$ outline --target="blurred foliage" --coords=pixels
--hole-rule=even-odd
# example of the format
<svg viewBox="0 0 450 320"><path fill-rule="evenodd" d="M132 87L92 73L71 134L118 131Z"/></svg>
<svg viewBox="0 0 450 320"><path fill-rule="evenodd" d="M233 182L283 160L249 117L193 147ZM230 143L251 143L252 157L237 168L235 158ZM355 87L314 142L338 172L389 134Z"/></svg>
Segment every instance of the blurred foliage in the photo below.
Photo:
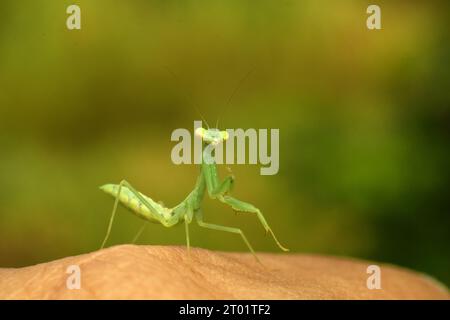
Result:
<svg viewBox="0 0 450 320"><path fill-rule="evenodd" d="M219 117L221 128L280 128L280 172L275 176L259 176L259 166L231 165L237 179L234 195L261 208L280 239L294 251L346 255L394 263L428 273L450 284L449 156L450 121L448 11L447 2L403 1L381 1L383 31L369 31L365 26L367 2L319 0L207 1L110 1L1 0L0 5L0 266L21 266L97 249L104 235L113 202L96 187L125 178L144 193L171 206L181 201L194 185L198 167L172 165L170 133L176 128L192 128L193 120L199 119L194 103L211 124ZM258 251L278 251L254 216L236 216L227 207L206 198L205 220L242 228ZM192 245L221 250L246 250L239 237L192 227L191 236ZM184 229L151 225L139 242L148 244L184 244ZM130 242L142 222L122 209L114 224L110 245ZM77 3L82 9L82 30L69 32L65 26L67 5ZM230 105L226 103L242 77L252 69L251 75L239 88Z"/></svg>

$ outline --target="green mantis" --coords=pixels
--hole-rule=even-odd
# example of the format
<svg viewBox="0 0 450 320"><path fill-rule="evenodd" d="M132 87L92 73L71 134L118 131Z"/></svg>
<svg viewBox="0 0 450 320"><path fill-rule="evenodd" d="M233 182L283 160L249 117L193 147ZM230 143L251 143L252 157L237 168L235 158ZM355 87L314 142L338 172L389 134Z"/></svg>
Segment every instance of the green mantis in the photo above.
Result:
<svg viewBox="0 0 450 320"><path fill-rule="evenodd" d="M184 223L185 227L187 248L190 253L189 224L195 219L199 226L205 228L239 234L255 258L259 261L252 247L241 229L208 223L203 220L202 203L206 191L211 199L215 199L230 206L234 210L238 212L255 214L263 226L266 232L270 234L280 249L284 251L288 251L288 249L282 246L269 226L260 210L251 204L237 199L229 195L234 183L234 176L230 175L221 181L219 180L217 168L213 158L207 150L206 145L212 144L213 146L223 142L229 137L227 132L216 129L211 129L197 128L195 132L197 136L201 137L205 144L202 154L202 160L201 169L194 188L182 202L172 208L167 208L134 189L127 181L123 180L118 184L107 184L100 187L101 190L115 198L115 202L105 238L101 247L103 248L110 234L113 221L119 202L139 217L147 221L161 224L166 227L170 227ZM142 228L138 234L142 233Z"/></svg>

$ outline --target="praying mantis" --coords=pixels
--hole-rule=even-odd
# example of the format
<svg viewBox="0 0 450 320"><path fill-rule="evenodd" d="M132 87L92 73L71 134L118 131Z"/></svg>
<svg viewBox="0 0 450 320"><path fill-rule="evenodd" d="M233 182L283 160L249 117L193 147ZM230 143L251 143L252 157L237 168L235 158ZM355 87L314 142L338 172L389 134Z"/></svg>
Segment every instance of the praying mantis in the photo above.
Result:
<svg viewBox="0 0 450 320"><path fill-rule="evenodd" d="M259 261L254 250L241 229L209 223L203 221L202 202L206 192L210 197L228 205L237 212L255 214L268 234L272 236L279 248L284 251L290 251L279 242L260 210L251 204L237 199L229 195L234 183L235 177L230 175L220 182L217 168L213 158L206 146L210 144L214 146L230 138L228 132L217 129L207 129L200 127L195 130L195 134L203 140L205 147L202 152L202 161L199 175L194 188L182 202L172 208L168 208L139 192L124 179L118 184L105 184L99 188L116 199L113 208L106 235L102 244L101 249L105 245L110 233L119 202L137 216L149 222L158 223L166 227L170 227L184 223L185 227L187 250L190 255L189 224L195 219L198 225L203 228L239 234L254 257ZM141 228L134 240L141 234L144 228Z"/></svg>

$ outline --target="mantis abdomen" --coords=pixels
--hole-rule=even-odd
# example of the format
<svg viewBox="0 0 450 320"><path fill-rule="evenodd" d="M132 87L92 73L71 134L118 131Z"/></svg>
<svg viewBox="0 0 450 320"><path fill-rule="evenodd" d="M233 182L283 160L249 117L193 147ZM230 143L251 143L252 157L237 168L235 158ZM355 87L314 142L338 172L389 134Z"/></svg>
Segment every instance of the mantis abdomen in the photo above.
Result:
<svg viewBox="0 0 450 320"><path fill-rule="evenodd" d="M162 220L169 220L172 216L172 209L166 208L160 204L154 201L150 198L146 196L141 193L140 194L145 200L149 204L160 214L156 215L132 192L126 187L122 185L120 192L118 200L123 205L127 208L133 213L137 216L145 220L156 223L162 223ZM119 185L115 184L105 184L99 188L106 193L116 198L119 190Z"/></svg>

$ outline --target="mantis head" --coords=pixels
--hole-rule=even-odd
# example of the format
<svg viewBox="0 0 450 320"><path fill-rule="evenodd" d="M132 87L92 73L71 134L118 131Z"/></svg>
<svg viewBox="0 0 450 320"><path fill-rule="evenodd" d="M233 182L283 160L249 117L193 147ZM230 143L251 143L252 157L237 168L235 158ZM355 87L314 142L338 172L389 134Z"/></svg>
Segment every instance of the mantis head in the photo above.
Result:
<svg viewBox="0 0 450 320"><path fill-rule="evenodd" d="M195 135L201 138L206 142L204 143L216 145L228 139L229 135L227 131L221 131L218 129L205 129L201 127L200 127L195 130Z"/></svg>

